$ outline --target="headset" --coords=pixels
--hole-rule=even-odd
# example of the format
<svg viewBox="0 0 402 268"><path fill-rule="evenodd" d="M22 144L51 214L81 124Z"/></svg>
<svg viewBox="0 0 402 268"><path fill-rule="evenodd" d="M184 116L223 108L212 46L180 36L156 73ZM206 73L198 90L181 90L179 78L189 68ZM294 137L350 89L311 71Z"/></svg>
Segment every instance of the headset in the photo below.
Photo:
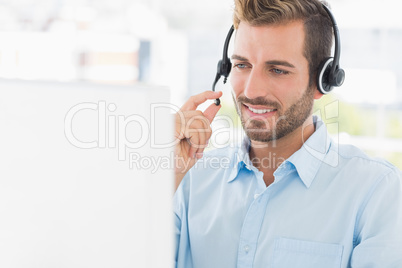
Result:
<svg viewBox="0 0 402 268"><path fill-rule="evenodd" d="M339 32L336 21L332 13L326 5L322 4L323 8L327 13L332 23L335 42L334 55L333 57L329 57L322 61L318 68L317 77L316 81L318 90L323 94L327 94L332 91L333 87L338 87L342 85L344 81L345 77L345 73L343 69L339 67L340 55L340 37ZM217 73L215 79L213 83L212 90L215 91L215 87L221 76L225 77L224 78L223 83L225 84L232 68L232 64L228 56L228 50L231 37L234 31L234 26L232 25L226 37L225 44L224 42L223 56L221 60L219 60L217 68ZM220 104L220 100L216 99L214 104L219 105Z"/></svg>

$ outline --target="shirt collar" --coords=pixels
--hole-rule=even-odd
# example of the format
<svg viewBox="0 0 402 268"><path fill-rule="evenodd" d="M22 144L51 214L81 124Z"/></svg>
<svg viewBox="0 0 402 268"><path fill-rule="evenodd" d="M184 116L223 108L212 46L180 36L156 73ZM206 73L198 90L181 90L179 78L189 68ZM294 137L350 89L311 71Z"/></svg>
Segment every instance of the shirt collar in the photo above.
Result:
<svg viewBox="0 0 402 268"><path fill-rule="evenodd" d="M302 181L308 189L309 188L315 177L322 163L326 161L326 156L331 145L331 140L328 134L326 126L319 117L313 116L315 131L307 140L302 147L281 164L281 166L294 167L297 171ZM244 167L250 170L254 168L249 157L250 143L251 145L250 139L245 135L241 145L235 156L233 163L234 165L231 173L228 179L228 182L235 180L240 169ZM288 161L293 165L287 165Z"/></svg>
<svg viewBox="0 0 402 268"><path fill-rule="evenodd" d="M251 142L247 135L246 136L244 132L244 137L242 142L238 150L236 150L233 162L234 165L231 173L227 181L228 182L230 182L236 179L237 177L238 172L244 167L250 170L251 170L253 166L250 159L249 154L250 146Z"/></svg>
<svg viewBox="0 0 402 268"><path fill-rule="evenodd" d="M325 125L319 117L315 116L313 118L315 126L315 131L307 140L298 151L297 151L292 155L283 163L288 162L292 163L296 169L298 173L300 178L307 188L309 188L313 181L322 163L327 161L331 161L331 159L326 157L331 146L332 142Z"/></svg>

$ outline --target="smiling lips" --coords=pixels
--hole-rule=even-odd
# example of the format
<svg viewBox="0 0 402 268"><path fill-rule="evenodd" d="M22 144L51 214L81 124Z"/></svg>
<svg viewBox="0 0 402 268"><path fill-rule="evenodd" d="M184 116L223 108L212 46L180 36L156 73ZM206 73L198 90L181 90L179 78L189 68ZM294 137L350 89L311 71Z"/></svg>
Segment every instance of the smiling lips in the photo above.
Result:
<svg viewBox="0 0 402 268"><path fill-rule="evenodd" d="M271 113L276 111L278 109L270 109L259 107L251 107L249 106L244 104L245 107L254 114L261 115L267 115Z"/></svg>

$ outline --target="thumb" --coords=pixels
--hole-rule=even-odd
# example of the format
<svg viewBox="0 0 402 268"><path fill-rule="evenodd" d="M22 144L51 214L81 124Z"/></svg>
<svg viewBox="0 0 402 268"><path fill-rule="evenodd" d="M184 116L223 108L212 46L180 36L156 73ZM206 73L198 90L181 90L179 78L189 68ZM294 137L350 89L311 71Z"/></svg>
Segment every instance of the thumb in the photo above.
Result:
<svg viewBox="0 0 402 268"><path fill-rule="evenodd" d="M217 105L213 103L203 112L204 115L209 121L211 123L219 110L221 107L221 105Z"/></svg>

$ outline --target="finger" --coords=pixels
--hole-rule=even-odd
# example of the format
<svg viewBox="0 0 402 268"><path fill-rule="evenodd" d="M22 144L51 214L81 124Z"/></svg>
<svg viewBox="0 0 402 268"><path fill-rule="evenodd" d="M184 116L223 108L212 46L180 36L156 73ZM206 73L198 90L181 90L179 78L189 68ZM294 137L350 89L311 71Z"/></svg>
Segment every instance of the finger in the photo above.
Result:
<svg viewBox="0 0 402 268"><path fill-rule="evenodd" d="M209 139L212 133L212 129L211 128L210 123L213 119L221 107L214 104L211 104L204 113L199 114L195 115L187 122L188 126L186 136L191 138L189 139L190 147L188 153L188 157L195 158L199 159L203 156L203 152L207 145ZM187 113L194 113L191 111ZM194 112L199 112L198 110Z"/></svg>
<svg viewBox="0 0 402 268"><path fill-rule="evenodd" d="M202 154L206 146L207 136L208 134L205 132L207 131L206 129L202 129L198 134L198 143L196 147L197 147L195 154L196 155L201 153Z"/></svg>
<svg viewBox="0 0 402 268"><path fill-rule="evenodd" d="M219 105L211 104L203 113L204 115L209 121L211 123L215 117L221 107L221 105Z"/></svg>
<svg viewBox="0 0 402 268"><path fill-rule="evenodd" d="M200 132L205 132L203 133L210 131L210 123L209 121L204 115L201 111L188 111L187 113L185 125L184 129L186 134L185 134L187 138L191 137L194 134L196 134Z"/></svg>
<svg viewBox="0 0 402 268"><path fill-rule="evenodd" d="M206 119L203 121L208 121L205 117L201 111L195 110L197 111L179 111L176 113L175 124L175 137L180 140L185 138L189 138L190 137L189 133L185 134L186 130L188 133L188 128L198 120L204 118Z"/></svg>
<svg viewBox="0 0 402 268"><path fill-rule="evenodd" d="M200 136L200 145L198 149L195 154L195 158L199 159L203 157L203 153L206 148L207 148L209 140L210 137L212 132L210 128L208 129L210 130L205 131L204 130Z"/></svg>
<svg viewBox="0 0 402 268"><path fill-rule="evenodd" d="M189 139L188 140L190 147L188 153L188 157L193 158L195 158L195 156L197 149L198 149L196 145L198 142L198 136L194 136Z"/></svg>
<svg viewBox="0 0 402 268"><path fill-rule="evenodd" d="M189 99L181 108L181 110L188 111L197 109L198 106L208 100L216 99L221 97L222 96L222 92L221 91L217 92L211 91L205 91L205 92L195 95L189 98Z"/></svg>
<svg viewBox="0 0 402 268"><path fill-rule="evenodd" d="M204 118L205 121L199 120L196 121L194 125L198 125L193 127L187 130L187 136L189 137L188 141L190 146L188 153L188 157L194 158L199 153L203 154L202 153L206 146L207 140L208 135L209 137L209 123L206 123L207 119Z"/></svg>

